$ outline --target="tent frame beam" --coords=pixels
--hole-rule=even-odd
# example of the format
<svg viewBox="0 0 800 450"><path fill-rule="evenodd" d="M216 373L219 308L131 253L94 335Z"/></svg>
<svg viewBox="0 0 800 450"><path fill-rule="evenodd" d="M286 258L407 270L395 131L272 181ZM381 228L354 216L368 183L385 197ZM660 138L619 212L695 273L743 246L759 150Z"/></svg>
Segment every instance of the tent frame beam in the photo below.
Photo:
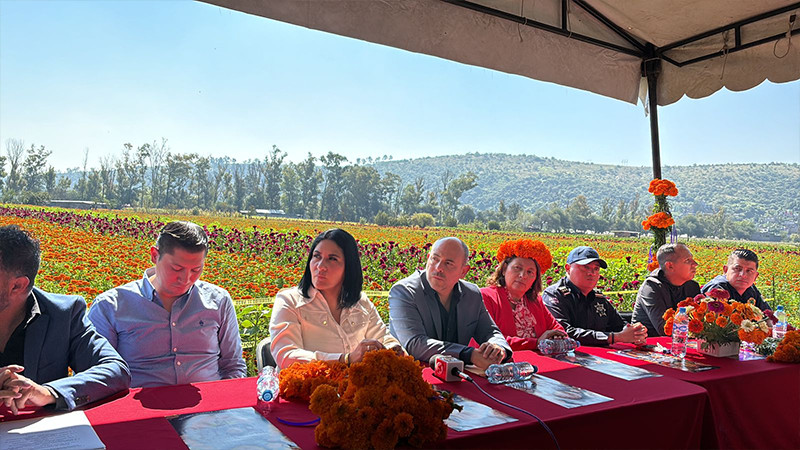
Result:
<svg viewBox="0 0 800 450"><path fill-rule="evenodd" d="M569 31L566 20L566 2L570 0L562 0L562 16L561 27L558 27L521 16L502 11L480 4L464 0L441 0L441 1L478 12L486 14L523 25L539 29L572 39L584 42L615 51L633 56L642 57L643 53L636 49L632 49L578 33Z"/></svg>
<svg viewBox="0 0 800 450"><path fill-rule="evenodd" d="M649 54L648 47L649 43L642 43L595 9L584 0L561 0L561 26L557 27L522 16L498 10L482 4L464 0L441 0L441 1L482 13L563 36L644 59ZM743 44L741 40L741 31L742 27L795 10L800 10L800 1L790 5L754 16L731 24L726 25L656 48L653 54L658 58L678 67L682 67L723 55L727 53L733 53L766 43L780 40L786 36L785 32L766 37ZM599 39L569 31L567 16L569 1L581 8L600 22L615 34L636 48L629 48ZM707 54L684 61L678 61L666 54L669 51L730 30L734 31L735 43L731 48ZM800 26L791 32L792 35L800 34Z"/></svg>

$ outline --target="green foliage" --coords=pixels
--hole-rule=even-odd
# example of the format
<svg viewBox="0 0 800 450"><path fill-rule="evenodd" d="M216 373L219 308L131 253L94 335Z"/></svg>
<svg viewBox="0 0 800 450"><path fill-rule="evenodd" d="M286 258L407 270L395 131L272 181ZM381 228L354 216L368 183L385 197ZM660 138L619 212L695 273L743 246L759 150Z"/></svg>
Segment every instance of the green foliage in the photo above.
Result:
<svg viewBox="0 0 800 450"><path fill-rule="evenodd" d="M272 305L261 304L238 306L236 312L242 344L245 354L248 376L253 376L257 375L257 370L255 356L256 345L263 339L269 336L269 322L272 310Z"/></svg>
<svg viewBox="0 0 800 450"><path fill-rule="evenodd" d="M435 221L432 215L428 213L418 213L411 216L409 220L410 224L417 227L422 228L431 227L435 225Z"/></svg>

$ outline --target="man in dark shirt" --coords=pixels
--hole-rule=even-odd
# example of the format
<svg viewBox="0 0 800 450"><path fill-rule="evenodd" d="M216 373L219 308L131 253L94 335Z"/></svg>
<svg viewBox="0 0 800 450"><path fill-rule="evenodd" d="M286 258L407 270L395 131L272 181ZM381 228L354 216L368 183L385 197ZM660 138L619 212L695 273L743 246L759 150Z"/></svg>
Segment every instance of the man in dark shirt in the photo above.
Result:
<svg viewBox="0 0 800 450"><path fill-rule="evenodd" d="M86 304L81 297L51 294L34 287L34 281L38 271L40 259L39 242L15 225L0 227L0 401L15 414L21 409L30 406L55 405L56 409L70 410L128 388L131 379L127 365L105 338L98 334L86 318ZM68 367L76 374L68 377Z"/></svg>
<svg viewBox="0 0 800 450"><path fill-rule="evenodd" d="M706 293L713 289L725 289L730 295L731 300L745 303L752 298L759 309L764 310L770 309L770 305L764 300L760 292L756 287L754 283L758 276L758 269L759 261L756 253L747 249L736 249L728 257L727 264L723 266L723 275L718 276L709 281L702 287L701 292Z"/></svg>
<svg viewBox="0 0 800 450"><path fill-rule="evenodd" d="M692 298L700 293L700 285L693 280L698 265L687 246L681 243L662 245L657 252L657 258L660 267L650 274L639 289L634 307L632 320L644 324L648 330L648 336L664 336L664 322L663 313L670 308L676 308L678 303L687 298Z"/></svg>
<svg viewBox="0 0 800 450"><path fill-rule="evenodd" d="M639 323L628 325L609 301L601 292L595 289L599 280L599 270L607 268L607 264L592 247L580 246L575 248L568 254L565 267L566 276L543 291L542 299L555 318L565 329L568 335L584 345L603 346L619 342L634 343L643 343L647 335L647 328Z"/></svg>
<svg viewBox="0 0 800 450"><path fill-rule="evenodd" d="M461 279L469 270L468 259L469 253L465 244L458 238L450 237L437 240L431 248L424 271L419 271L396 283L389 292L390 316L390 330L410 355L426 363L435 355L442 354L455 357L484 369L491 364L511 359L512 350L485 308L479 288L475 285ZM468 346L472 338L481 346L475 348Z"/></svg>

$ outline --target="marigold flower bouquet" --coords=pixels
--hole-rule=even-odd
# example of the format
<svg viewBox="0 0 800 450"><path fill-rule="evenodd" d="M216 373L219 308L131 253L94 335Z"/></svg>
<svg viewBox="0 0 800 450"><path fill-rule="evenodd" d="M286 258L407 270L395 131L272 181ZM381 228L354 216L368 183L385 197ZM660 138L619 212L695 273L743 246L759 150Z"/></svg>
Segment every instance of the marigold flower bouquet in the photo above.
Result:
<svg viewBox="0 0 800 450"><path fill-rule="evenodd" d="M318 361L302 364L296 363L281 372L280 383L281 397L291 400L304 400L310 398L310 409L322 419L315 430L316 443L321 446L359 449L366 448L393 448L402 442L418 447L445 439L448 428L443 422L455 408L462 409L454 403L451 394L436 392L422 377L423 366L410 356L398 356L393 350L380 350L367 353L361 362L352 364L349 368L342 363Z"/></svg>
<svg viewBox="0 0 800 450"><path fill-rule="evenodd" d="M752 299L746 303L734 301L729 301L729 293L721 289L714 289L705 294L700 294L692 298L688 298L678 303L678 307L685 307L690 320L689 325L689 336L703 341L700 345L699 350L708 350L710 346L720 346L732 343L738 344L743 341L759 344L767 337L769 330L763 313L755 305ZM671 335L676 311L670 307L662 316L665 320L664 331L667 335Z"/></svg>
<svg viewBox="0 0 800 450"><path fill-rule="evenodd" d="M647 268L651 271L657 269L658 263L652 256L660 247L666 243L666 234L669 232L674 232L674 226L675 222L669 209L668 196L678 196L678 190L675 184L669 180L656 178L651 181L647 191L653 194L655 200L652 210L652 214L642 221L642 229L653 232L653 244L650 251L650 256Z"/></svg>

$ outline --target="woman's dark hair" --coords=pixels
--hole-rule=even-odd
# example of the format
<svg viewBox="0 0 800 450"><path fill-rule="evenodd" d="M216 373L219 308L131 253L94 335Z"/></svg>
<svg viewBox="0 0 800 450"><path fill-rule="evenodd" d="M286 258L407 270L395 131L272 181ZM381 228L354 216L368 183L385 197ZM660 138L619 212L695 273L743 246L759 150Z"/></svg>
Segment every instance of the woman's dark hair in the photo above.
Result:
<svg viewBox="0 0 800 450"><path fill-rule="evenodd" d="M341 293L337 305L342 309L351 307L357 303L361 295L363 280L362 268L357 244L353 236L344 230L336 228L328 230L318 235L311 244L304 272L298 286L305 297L309 297L308 289L313 286L310 269L310 263L316 247L324 240L330 240L334 242L342 249L344 257L344 274Z"/></svg>
<svg viewBox="0 0 800 450"><path fill-rule="evenodd" d="M493 286L506 287L506 281L504 277L504 273L510 263L518 257L513 256L505 259L502 263L498 265L493 273L489 277L487 281L489 285ZM537 261L533 258L537 273L536 278L531 287L525 294L530 300L536 300L542 289L541 270Z"/></svg>

